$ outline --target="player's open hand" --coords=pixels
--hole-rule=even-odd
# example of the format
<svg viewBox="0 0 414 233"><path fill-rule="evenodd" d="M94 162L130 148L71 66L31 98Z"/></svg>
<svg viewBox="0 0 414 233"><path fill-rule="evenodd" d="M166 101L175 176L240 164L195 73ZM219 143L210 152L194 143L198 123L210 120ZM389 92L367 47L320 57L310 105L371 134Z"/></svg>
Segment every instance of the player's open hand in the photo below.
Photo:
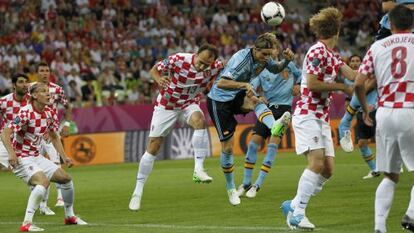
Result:
<svg viewBox="0 0 414 233"><path fill-rule="evenodd" d="M300 85L294 85L292 89L292 95L295 96L299 96L300 92Z"/></svg>
<svg viewBox="0 0 414 233"><path fill-rule="evenodd" d="M160 88L163 89L167 88L169 86L170 80L168 76L163 76L157 81L159 82L157 82Z"/></svg>
<svg viewBox="0 0 414 233"><path fill-rule="evenodd" d="M69 168L73 166L73 162L71 158L67 157L64 159L63 160L67 167L68 165Z"/></svg>
<svg viewBox="0 0 414 233"><path fill-rule="evenodd" d="M19 162L17 156L15 154L11 154L10 156L9 154L9 158L8 161L11 168L15 168L18 164L19 166Z"/></svg>
<svg viewBox="0 0 414 233"><path fill-rule="evenodd" d="M292 50L288 48L283 51L283 56L286 60L291 61L294 59L294 54Z"/></svg>
<svg viewBox="0 0 414 233"><path fill-rule="evenodd" d="M373 125L373 121L369 115L369 113L367 112L363 112L363 120L366 125L372 127Z"/></svg>
<svg viewBox="0 0 414 233"><path fill-rule="evenodd" d="M250 98L254 96L254 92L255 93L252 85L248 83L247 82L244 86L245 91L246 89L246 96Z"/></svg>

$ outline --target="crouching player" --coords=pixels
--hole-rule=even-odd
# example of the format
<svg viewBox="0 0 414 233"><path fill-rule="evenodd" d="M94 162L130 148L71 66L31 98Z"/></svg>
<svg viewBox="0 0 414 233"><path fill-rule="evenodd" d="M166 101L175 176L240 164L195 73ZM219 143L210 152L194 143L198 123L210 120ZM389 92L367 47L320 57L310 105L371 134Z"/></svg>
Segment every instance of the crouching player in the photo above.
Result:
<svg viewBox="0 0 414 233"><path fill-rule="evenodd" d="M40 231L45 230L32 224L35 211L39 208L39 205L49 185L50 181L58 183L61 189L64 202L65 220L65 225L87 225L87 223L75 215L73 210L74 194L73 183L70 176L65 171L49 160L40 155L40 142L44 134L48 132L51 140L54 146L65 163L70 166L72 165L71 159L67 157L64 151L59 137L57 133L58 129L58 121L56 113L48 105L50 98L47 85L41 83L37 83L30 86L29 93L31 98L29 103L21 109L17 116L2 132L1 138L9 154L9 164L16 176L22 179L33 188L29 198L23 223L20 228L21 232Z"/></svg>

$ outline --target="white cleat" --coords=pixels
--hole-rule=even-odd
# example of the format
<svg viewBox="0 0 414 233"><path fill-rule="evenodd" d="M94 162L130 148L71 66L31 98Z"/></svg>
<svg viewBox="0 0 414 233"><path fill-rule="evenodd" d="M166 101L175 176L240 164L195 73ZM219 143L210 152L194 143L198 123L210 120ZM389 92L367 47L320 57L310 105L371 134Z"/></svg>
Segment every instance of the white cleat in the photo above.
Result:
<svg viewBox="0 0 414 233"><path fill-rule="evenodd" d="M369 179L374 178L380 176L380 172L372 171L370 171L367 175L362 178L365 179Z"/></svg>
<svg viewBox="0 0 414 233"><path fill-rule="evenodd" d="M242 196L246 193L247 189L246 191L244 184L241 184L238 188L236 192L238 193L236 194L240 197Z"/></svg>
<svg viewBox="0 0 414 233"><path fill-rule="evenodd" d="M250 198L254 198L256 196L259 189L260 188L255 185L253 185L246 193L246 197Z"/></svg>
<svg viewBox="0 0 414 233"><path fill-rule="evenodd" d="M64 203L63 199L57 199L57 201L55 205L55 207L64 207Z"/></svg>
<svg viewBox="0 0 414 233"><path fill-rule="evenodd" d="M343 150L348 153L353 151L354 150L354 146L353 145L351 132L350 130L346 130L344 133L344 135L340 140L340 145Z"/></svg>
<svg viewBox="0 0 414 233"><path fill-rule="evenodd" d="M197 183L211 183L213 180L213 178L208 175L205 171L201 170L194 170L193 177L193 181Z"/></svg>
<svg viewBox="0 0 414 233"><path fill-rule="evenodd" d="M238 192L235 190L237 189L231 189L227 191L229 198L229 202L234 206L239 205L241 202L240 197L239 199Z"/></svg>
<svg viewBox="0 0 414 233"><path fill-rule="evenodd" d="M76 216L73 216L65 218L65 225L87 225L89 224L80 218L81 217Z"/></svg>
<svg viewBox="0 0 414 233"><path fill-rule="evenodd" d="M133 211L138 211L140 208L141 196L136 195L134 194L131 198L129 205L129 209Z"/></svg>
<svg viewBox="0 0 414 233"><path fill-rule="evenodd" d="M48 206L44 206L46 207L39 208L40 214L48 216L55 215L55 211L54 213Z"/></svg>
<svg viewBox="0 0 414 233"><path fill-rule="evenodd" d="M44 229L36 226L31 223L29 223L22 225L20 228L20 232L40 232L44 231Z"/></svg>
<svg viewBox="0 0 414 233"><path fill-rule="evenodd" d="M311 231L314 230L315 226L315 225L311 223L307 217L303 215L298 215L294 216L293 214L289 216L289 222L291 229L298 229Z"/></svg>

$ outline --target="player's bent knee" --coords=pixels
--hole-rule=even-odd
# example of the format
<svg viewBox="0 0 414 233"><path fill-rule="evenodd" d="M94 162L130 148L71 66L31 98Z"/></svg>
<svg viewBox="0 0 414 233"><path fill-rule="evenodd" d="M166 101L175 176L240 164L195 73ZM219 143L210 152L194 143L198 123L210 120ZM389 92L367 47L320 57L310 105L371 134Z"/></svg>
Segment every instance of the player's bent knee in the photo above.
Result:
<svg viewBox="0 0 414 233"><path fill-rule="evenodd" d="M155 156L157 155L160 149L163 142L163 138L159 137L155 138L150 138L149 141L147 149L147 151L151 154Z"/></svg>
<svg viewBox="0 0 414 233"><path fill-rule="evenodd" d="M54 182L61 184L67 183L71 181L72 179L69 174L64 171L63 169L59 168L53 175L51 180Z"/></svg>
<svg viewBox="0 0 414 233"><path fill-rule="evenodd" d="M393 182L397 184L399 181L399 174L391 173L385 173L384 171L384 176L389 179L393 181Z"/></svg>
<svg viewBox="0 0 414 233"><path fill-rule="evenodd" d="M48 188L50 183L48 179L44 173L42 172L38 172L32 176L29 181L29 184L34 186L37 185L41 185L45 187L46 188Z"/></svg>

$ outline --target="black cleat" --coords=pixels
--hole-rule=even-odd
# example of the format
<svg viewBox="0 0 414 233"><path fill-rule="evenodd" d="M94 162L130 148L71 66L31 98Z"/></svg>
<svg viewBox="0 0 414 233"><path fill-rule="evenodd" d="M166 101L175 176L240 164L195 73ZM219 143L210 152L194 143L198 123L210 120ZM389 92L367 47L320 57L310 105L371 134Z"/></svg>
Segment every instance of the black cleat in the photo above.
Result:
<svg viewBox="0 0 414 233"><path fill-rule="evenodd" d="M408 230L412 232L414 232L414 219L411 219L408 215L404 215L402 219L401 224L403 228L403 229Z"/></svg>

